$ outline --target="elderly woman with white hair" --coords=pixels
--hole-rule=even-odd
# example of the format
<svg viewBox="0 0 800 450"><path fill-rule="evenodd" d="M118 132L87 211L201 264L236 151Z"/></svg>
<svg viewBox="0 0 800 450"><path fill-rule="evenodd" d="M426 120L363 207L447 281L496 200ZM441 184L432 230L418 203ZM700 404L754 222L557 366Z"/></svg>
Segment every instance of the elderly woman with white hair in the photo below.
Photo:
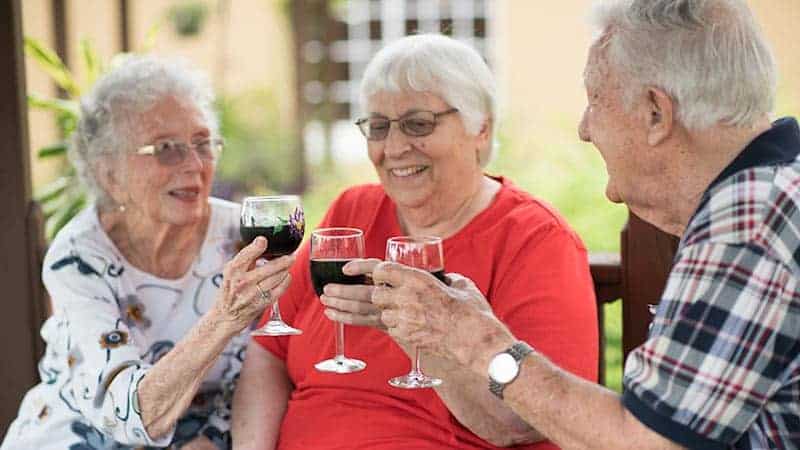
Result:
<svg viewBox="0 0 800 450"><path fill-rule="evenodd" d="M70 151L71 159L96 200L61 230L49 248L43 266L43 280L52 300L53 313L40 331L48 347L39 365L42 382L27 393L2 445L3 450L119 449L148 446L193 449L230 448L229 423L231 394L241 366L250 323L288 287L291 256L255 265L268 244L261 238L236 254L238 239L238 205L209 197L215 164L221 148L209 85L204 77L182 66L148 56L131 57L100 79L81 101L81 115Z"/></svg>
<svg viewBox="0 0 800 450"><path fill-rule="evenodd" d="M495 314L569 371L590 380L597 380L598 342L594 296L585 247L556 211L514 186L507 178L486 175L483 170L490 158L495 123L493 74L474 48L439 34L404 37L381 50L367 66L361 88L365 118L358 121L380 184L353 187L342 193L329 209L320 226L358 227L364 231L367 259L352 261L343 270L350 275L367 274L384 255L387 238L403 235L442 237L446 271L467 274L487 297ZM409 357L415 350L399 345L386 333L377 308L370 302L373 286L328 284L318 301L309 278L309 245L301 247L292 274L296 281L280 300L284 316L305 332L299 336L258 339L251 343L234 400L232 434L236 448L393 449L490 448L531 443L527 448L552 448L550 444L486 390L486 381L422 350L425 372L444 381L434 389L401 390L389 385L386 380L408 371ZM314 364L333 353L335 329L330 320L351 325L347 330L347 354L366 361L366 370L342 375L314 370Z"/></svg>

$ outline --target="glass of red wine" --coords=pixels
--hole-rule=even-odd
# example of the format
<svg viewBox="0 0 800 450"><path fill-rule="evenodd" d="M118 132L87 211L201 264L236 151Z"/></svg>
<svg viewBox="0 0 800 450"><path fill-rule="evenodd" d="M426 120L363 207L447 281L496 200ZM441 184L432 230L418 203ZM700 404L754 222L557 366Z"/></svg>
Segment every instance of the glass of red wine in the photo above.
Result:
<svg viewBox="0 0 800 450"><path fill-rule="evenodd" d="M400 236L391 238L387 241L386 250L386 260L395 262L427 271L443 282L446 282L444 268L444 261L441 237L426 237ZM415 348L415 357L412 361L411 371L407 374L390 379L389 384L395 387L408 389L429 388L440 386L443 380L426 375L422 371L419 348Z"/></svg>
<svg viewBox="0 0 800 450"><path fill-rule="evenodd" d="M367 284L365 275L348 276L342 272L342 267L351 260L365 257L363 231L356 228L321 228L312 232L310 247L310 271L312 282L317 296L321 296L325 285L331 283L351 285L360 284ZM346 357L344 351L344 325L339 322L335 322L335 357L316 363L315 368L320 371L342 374L356 372L362 370L366 367L366 363L356 359Z"/></svg>
<svg viewBox="0 0 800 450"><path fill-rule="evenodd" d="M242 203L240 222L240 233L244 244L249 245L257 236L264 236L268 241L268 246L262 257L268 260L293 253L299 246L303 238L305 225L304 214L299 197L295 195L280 195L278 196L258 196L246 197ZM281 318L277 299L273 304L269 320L261 327L250 333L255 336L272 336L299 335L301 331L286 324Z"/></svg>

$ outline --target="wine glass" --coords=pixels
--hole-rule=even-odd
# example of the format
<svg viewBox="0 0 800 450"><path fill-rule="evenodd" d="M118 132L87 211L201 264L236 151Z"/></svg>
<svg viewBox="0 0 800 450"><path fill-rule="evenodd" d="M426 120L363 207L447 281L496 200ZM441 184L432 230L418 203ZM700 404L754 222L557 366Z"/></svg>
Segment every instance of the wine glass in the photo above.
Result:
<svg viewBox="0 0 800 450"><path fill-rule="evenodd" d="M322 228L312 232L310 250L310 271L312 282L317 296L322 296L325 284L331 283L352 285L357 284L366 284L366 277L362 275L350 276L343 273L342 268L346 263L354 259L363 258L365 254L363 231L356 228ZM366 366L365 362L355 359L346 357L344 353L344 324L335 321L336 332L335 337L335 357L316 363L315 368L320 371L343 374L363 370Z"/></svg>
<svg viewBox="0 0 800 450"><path fill-rule="evenodd" d="M304 233L304 214L299 197L295 195L280 195L276 196L256 196L246 197L242 202L240 221L240 234L245 245L249 245L257 236L264 236L268 241L268 246L262 257L269 260L293 253L301 243ZM299 335L301 331L286 324L281 318L277 298L272 307L269 320L261 327L251 332L252 336L272 336Z"/></svg>
<svg viewBox="0 0 800 450"><path fill-rule="evenodd" d="M444 262L441 237L423 237L401 236L391 238L387 241L386 250L386 260L396 262L427 271L445 283ZM426 375L422 371L420 359L420 351L418 346L415 350L415 356L412 362L411 370L408 374L390 379L389 384L395 387L408 389L429 388L439 386L443 380Z"/></svg>

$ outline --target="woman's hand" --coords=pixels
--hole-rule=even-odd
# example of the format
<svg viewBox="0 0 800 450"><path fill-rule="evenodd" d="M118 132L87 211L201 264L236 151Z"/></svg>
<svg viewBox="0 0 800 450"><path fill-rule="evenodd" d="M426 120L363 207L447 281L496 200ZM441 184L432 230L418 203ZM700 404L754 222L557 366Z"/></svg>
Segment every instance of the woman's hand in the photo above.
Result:
<svg viewBox="0 0 800 450"><path fill-rule="evenodd" d="M385 331L386 329L380 318L382 312L371 302L372 292L375 286L369 285L347 285L330 283L325 286L323 295L320 296L320 301L326 306L325 315L331 320L350 325L368 326L380 329ZM372 271L381 261L377 259L356 259L346 264L343 268L344 274L349 276L366 275L370 280Z"/></svg>
<svg viewBox="0 0 800 450"><path fill-rule="evenodd" d="M219 314L226 323L230 324L232 332L237 333L246 327L262 313L264 309L276 301L288 288L291 278L288 271L295 259L294 255L285 256L262 264L255 263L267 248L267 239L258 236L251 244L245 247L230 261L226 264L223 273L223 283L221 293L214 307L215 312Z"/></svg>
<svg viewBox="0 0 800 450"><path fill-rule="evenodd" d="M467 365L472 362L471 350L484 341L498 338L513 341L513 337L506 327L493 315L490 305L471 280L455 273L447 273L449 285L444 284L427 272L395 263L385 262L377 265L373 271L374 288L372 295L372 303L382 310L381 320L390 335L401 345L422 347L427 352Z"/></svg>

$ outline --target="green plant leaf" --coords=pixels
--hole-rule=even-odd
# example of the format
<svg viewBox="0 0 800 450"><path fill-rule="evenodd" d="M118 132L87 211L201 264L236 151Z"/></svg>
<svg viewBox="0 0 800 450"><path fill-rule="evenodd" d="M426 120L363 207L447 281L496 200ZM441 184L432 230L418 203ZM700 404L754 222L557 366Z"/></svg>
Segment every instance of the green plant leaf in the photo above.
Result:
<svg viewBox="0 0 800 450"><path fill-rule="evenodd" d="M63 193L75 183L74 177L62 176L44 186L34 194L34 199L40 203L48 203L55 199Z"/></svg>
<svg viewBox="0 0 800 450"><path fill-rule="evenodd" d="M29 93L27 97L29 107L41 109L55 112L68 114L77 118L79 114L79 110L78 103L73 100L67 100L51 98L46 98L38 94L33 93Z"/></svg>
<svg viewBox="0 0 800 450"><path fill-rule="evenodd" d="M164 20L162 19L156 22L148 29L146 33L145 38L141 46L139 51L143 53L149 52L153 50L155 46L157 38L163 26Z"/></svg>
<svg viewBox="0 0 800 450"><path fill-rule="evenodd" d="M61 209L47 221L46 232L48 239L52 240L61 228L63 228L76 214L82 210L86 203L86 195L82 193L73 197L72 197L67 205Z"/></svg>
<svg viewBox="0 0 800 450"><path fill-rule="evenodd" d="M86 77L86 86L87 88L93 85L98 77L104 70L103 66L93 45L90 40L85 38L80 41L80 49L87 72Z"/></svg>
<svg viewBox="0 0 800 450"><path fill-rule="evenodd" d="M71 74L58 55L39 41L30 37L24 37L24 44L26 54L36 61L45 72L53 79L56 84L67 92L71 97L79 97L80 91Z"/></svg>
<svg viewBox="0 0 800 450"><path fill-rule="evenodd" d="M67 149L67 143L65 142L58 143L40 148L37 153L39 158L48 158L56 156L65 156Z"/></svg>

